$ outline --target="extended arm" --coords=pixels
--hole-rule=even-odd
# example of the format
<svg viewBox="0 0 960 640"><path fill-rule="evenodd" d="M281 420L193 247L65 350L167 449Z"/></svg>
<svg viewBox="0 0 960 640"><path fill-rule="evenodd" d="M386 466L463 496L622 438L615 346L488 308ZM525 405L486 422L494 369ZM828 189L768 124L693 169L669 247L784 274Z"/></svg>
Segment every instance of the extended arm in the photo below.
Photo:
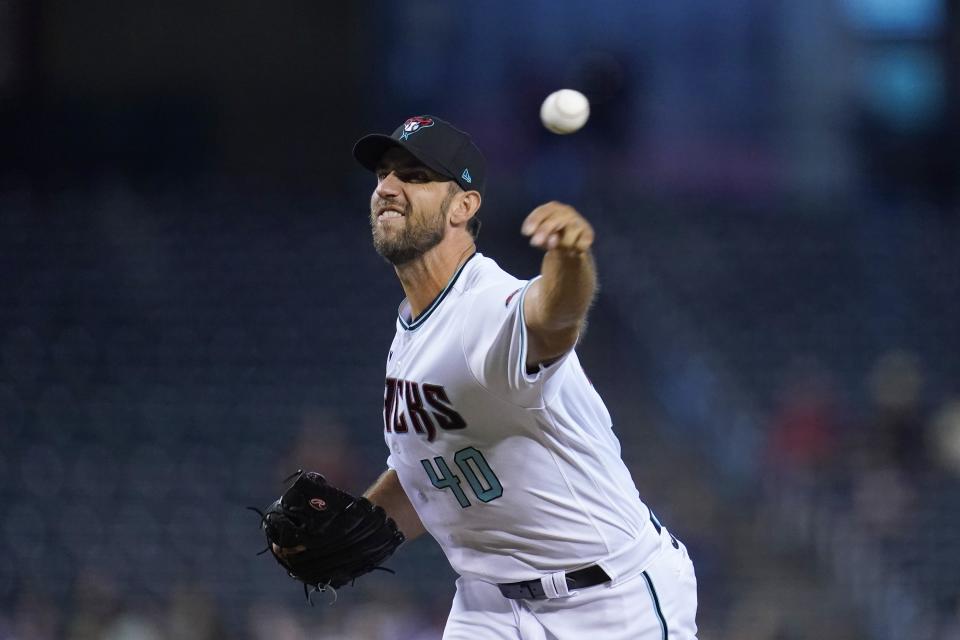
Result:
<svg viewBox="0 0 960 640"><path fill-rule="evenodd" d="M524 313L529 339L527 350L526 367L531 369L560 357L574 346L584 323L596 290L596 270L590 249L595 235L591 226L573 207L555 202L550 202L535 209L523 223L522 232L531 237L531 245L545 250L540 278L530 285L524 300Z"/></svg>
<svg viewBox="0 0 960 640"><path fill-rule="evenodd" d="M393 519L408 541L420 536L425 530L413 506L401 485L395 470L388 468L380 477L364 494L372 503L381 507L386 511L387 515Z"/></svg>

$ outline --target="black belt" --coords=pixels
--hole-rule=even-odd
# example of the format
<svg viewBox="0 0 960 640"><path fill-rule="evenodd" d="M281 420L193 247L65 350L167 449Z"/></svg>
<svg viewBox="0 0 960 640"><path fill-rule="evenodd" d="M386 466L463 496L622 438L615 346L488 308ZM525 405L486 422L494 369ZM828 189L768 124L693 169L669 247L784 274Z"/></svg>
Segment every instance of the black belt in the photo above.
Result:
<svg viewBox="0 0 960 640"><path fill-rule="evenodd" d="M502 583L497 585L503 595L510 599L547 599L540 579L526 581L513 583ZM591 566L566 574L566 580L569 590L594 586L605 583L611 580L607 573L598 565ZM650 519L658 535L662 530L662 525L651 510ZM671 541L674 548L679 548L678 541L671 533Z"/></svg>
<svg viewBox="0 0 960 640"><path fill-rule="evenodd" d="M547 599L540 578L521 582L498 584L500 591L506 598L515 599ZM592 565L585 568L571 572L566 574L566 582L570 590L589 587L609 582L611 579L599 565Z"/></svg>

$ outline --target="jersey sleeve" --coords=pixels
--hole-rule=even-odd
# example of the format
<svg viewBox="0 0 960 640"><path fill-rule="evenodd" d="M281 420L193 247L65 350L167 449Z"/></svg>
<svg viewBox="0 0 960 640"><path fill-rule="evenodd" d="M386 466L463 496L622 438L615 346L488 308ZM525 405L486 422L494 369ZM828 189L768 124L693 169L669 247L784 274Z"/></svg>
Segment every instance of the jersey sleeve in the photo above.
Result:
<svg viewBox="0 0 960 640"><path fill-rule="evenodd" d="M497 284L477 292L464 319L462 342L465 356L474 375L480 384L492 393L511 403L532 407L541 405L541 391L544 384L561 370L572 349L555 361L532 372L526 369L528 335L523 309L525 295L535 279L528 281L514 281Z"/></svg>

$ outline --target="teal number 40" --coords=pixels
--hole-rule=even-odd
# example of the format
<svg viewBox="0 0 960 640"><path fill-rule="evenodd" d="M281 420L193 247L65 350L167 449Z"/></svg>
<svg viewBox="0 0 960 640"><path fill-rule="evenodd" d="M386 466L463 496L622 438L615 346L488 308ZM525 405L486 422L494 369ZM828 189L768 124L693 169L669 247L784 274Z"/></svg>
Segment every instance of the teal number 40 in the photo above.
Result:
<svg viewBox="0 0 960 640"><path fill-rule="evenodd" d="M482 453L473 447L467 447L454 453L454 462L468 483L473 494L480 501L486 503L501 497L503 493L502 485L490 467ZM443 457L438 456L433 458L433 463L428 458L420 461L434 487L451 490L462 508L470 507L471 503L461 486L462 482L461 477L453 473Z"/></svg>

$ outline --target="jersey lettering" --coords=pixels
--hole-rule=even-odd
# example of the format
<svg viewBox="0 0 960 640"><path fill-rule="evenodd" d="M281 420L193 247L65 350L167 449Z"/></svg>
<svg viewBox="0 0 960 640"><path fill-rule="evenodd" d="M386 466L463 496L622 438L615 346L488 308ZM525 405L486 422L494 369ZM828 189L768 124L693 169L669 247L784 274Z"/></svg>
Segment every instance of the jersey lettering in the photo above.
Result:
<svg viewBox="0 0 960 640"><path fill-rule="evenodd" d="M406 392L405 396L407 403L407 411L414 428L418 433L428 433L428 441L435 440L436 430L429 414L424 407L422 398L419 387L416 383L407 381L406 384Z"/></svg>
<svg viewBox="0 0 960 640"><path fill-rule="evenodd" d="M385 428L387 432L392 431L396 407L397 383L396 379L387 377L385 385L384 406L384 412L383 416Z"/></svg>
<svg viewBox="0 0 960 640"><path fill-rule="evenodd" d="M408 433L408 428L406 418L402 412L401 408L404 403L404 395L405 385L403 380L397 380L397 392L396 405L394 412L394 416L393 429L395 433Z"/></svg>
<svg viewBox="0 0 960 640"><path fill-rule="evenodd" d="M427 440L432 442L436 438L437 429L449 430L464 429L467 425L465 420L453 407L443 386L426 383L420 383L387 377L385 382L384 405L384 427L386 432L407 433L411 425L414 431L427 436Z"/></svg>
<svg viewBox="0 0 960 640"><path fill-rule="evenodd" d="M424 383L423 390L427 402L434 411L433 415L442 428L446 430L452 430L461 429L466 427L466 423L462 417L454 410L445 390L442 386Z"/></svg>

